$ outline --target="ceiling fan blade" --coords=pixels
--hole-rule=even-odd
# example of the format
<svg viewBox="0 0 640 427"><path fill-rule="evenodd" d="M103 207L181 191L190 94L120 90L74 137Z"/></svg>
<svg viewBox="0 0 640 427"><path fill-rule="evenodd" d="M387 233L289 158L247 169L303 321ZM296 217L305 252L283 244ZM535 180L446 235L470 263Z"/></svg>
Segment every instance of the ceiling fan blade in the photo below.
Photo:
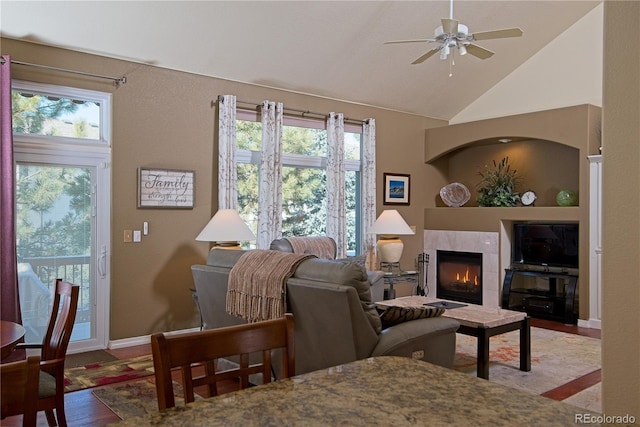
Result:
<svg viewBox="0 0 640 427"><path fill-rule="evenodd" d="M445 34L457 34L458 32L458 27L459 21L454 19L449 19L443 18L442 20L441 18L442 27Z"/></svg>
<svg viewBox="0 0 640 427"><path fill-rule="evenodd" d="M428 42L434 42L437 40L433 39L413 39L411 40L403 40L387 41L383 43L386 44L390 44L409 43Z"/></svg>
<svg viewBox="0 0 640 427"><path fill-rule="evenodd" d="M466 47L467 53L477 57L484 60L494 55L494 52L474 44L467 44Z"/></svg>
<svg viewBox="0 0 640 427"><path fill-rule="evenodd" d="M472 40L482 40L502 38L519 37L523 35L523 31L519 28L507 28L509 29L494 30L490 31L478 32L471 34Z"/></svg>
<svg viewBox="0 0 640 427"><path fill-rule="evenodd" d="M432 56L436 53L441 49L441 46L430 50L423 55L412 62L412 65L415 65L420 64Z"/></svg>

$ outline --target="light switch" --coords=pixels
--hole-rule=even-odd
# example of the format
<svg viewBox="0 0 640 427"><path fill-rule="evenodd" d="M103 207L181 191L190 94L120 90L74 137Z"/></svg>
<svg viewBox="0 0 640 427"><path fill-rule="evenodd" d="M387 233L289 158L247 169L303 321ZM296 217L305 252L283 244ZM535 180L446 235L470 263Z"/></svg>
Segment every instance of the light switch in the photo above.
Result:
<svg viewBox="0 0 640 427"><path fill-rule="evenodd" d="M134 230L133 233L133 242L141 242L141 231L139 230Z"/></svg>
<svg viewBox="0 0 640 427"><path fill-rule="evenodd" d="M132 232L132 230L124 230L124 235L123 240L125 243L129 243L133 241Z"/></svg>

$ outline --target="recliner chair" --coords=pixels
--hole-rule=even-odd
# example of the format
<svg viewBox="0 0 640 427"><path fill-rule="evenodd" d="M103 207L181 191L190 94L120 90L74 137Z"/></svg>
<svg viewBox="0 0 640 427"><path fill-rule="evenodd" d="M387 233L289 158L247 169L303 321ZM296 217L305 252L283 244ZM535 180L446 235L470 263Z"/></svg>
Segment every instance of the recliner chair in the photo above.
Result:
<svg viewBox="0 0 640 427"><path fill-rule="evenodd" d="M444 316L413 320L383 329L375 307L372 302L367 275L361 267L353 263L313 258L302 261L286 284L287 310L295 316L296 364L296 375L369 357L389 355L413 357L447 367L452 366L455 353L456 333L460 323ZM244 252L219 249L213 249L208 256L207 265L193 265L192 270L205 328L209 329L245 323L242 319L227 314L225 307L228 277L231 269Z"/></svg>

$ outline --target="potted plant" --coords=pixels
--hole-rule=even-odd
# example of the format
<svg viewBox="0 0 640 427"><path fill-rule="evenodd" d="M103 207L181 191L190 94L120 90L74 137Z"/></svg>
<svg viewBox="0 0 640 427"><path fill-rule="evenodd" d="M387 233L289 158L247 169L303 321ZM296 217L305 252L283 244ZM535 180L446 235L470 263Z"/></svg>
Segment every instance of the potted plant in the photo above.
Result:
<svg viewBox="0 0 640 427"><path fill-rule="evenodd" d="M479 206L484 207L511 207L516 205L520 200L520 196L516 191L516 187L519 181L519 177L516 170L510 167L508 157L504 157L500 162L493 161L493 168L485 166L485 172L479 172L481 180L477 187L478 193L477 201Z"/></svg>

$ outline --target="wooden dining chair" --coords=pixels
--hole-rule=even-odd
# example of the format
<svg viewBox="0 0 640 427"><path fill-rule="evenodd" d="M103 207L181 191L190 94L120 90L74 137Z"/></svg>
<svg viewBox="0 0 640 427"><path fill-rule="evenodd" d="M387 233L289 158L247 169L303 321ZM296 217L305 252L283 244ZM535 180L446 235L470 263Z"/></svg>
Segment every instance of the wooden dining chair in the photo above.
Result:
<svg viewBox="0 0 640 427"><path fill-rule="evenodd" d="M177 335L155 334L151 336L151 341L159 409L163 410L175 406L172 376L172 370L179 368L182 373L184 397L185 403L194 402L194 386L208 386L210 396L218 395L216 383L224 380L239 379L240 388L249 387L249 375L262 374L262 383L271 382L271 365L272 355L271 350L282 349L283 379L295 374L294 339L294 319L292 314L286 314L284 318ZM239 355L239 367L217 371L216 359L230 357ZM255 359L250 360L252 354L260 355L258 363Z"/></svg>
<svg viewBox="0 0 640 427"><path fill-rule="evenodd" d="M44 410L46 415L49 426L59 425L61 427L66 427L66 418L64 410L64 366L66 354L76 316L79 294L79 286L57 278L51 314L47 330L42 343L34 344L30 343L18 344L15 349L40 349L40 367L37 406L38 411Z"/></svg>
<svg viewBox="0 0 640 427"><path fill-rule="evenodd" d="M38 356L31 356L24 360L0 364L0 418L3 419L8 416L18 415L23 414L23 426L28 427L36 426L40 357Z"/></svg>

